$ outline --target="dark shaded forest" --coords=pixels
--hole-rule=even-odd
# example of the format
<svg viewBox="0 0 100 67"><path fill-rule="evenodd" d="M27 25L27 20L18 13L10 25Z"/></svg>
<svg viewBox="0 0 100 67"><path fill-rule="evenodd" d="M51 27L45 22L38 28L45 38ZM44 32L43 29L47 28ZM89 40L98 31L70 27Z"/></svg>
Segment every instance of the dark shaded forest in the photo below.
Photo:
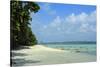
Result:
<svg viewBox="0 0 100 67"><path fill-rule="evenodd" d="M39 11L38 10L41 8L34 2L22 1L15 0L11 0L10 3L10 41L11 45L10 43L11 48L10 46L11 50L14 49L16 49L22 46L30 46L34 45L38 43L36 37L32 31L31 29L31 25L30 21L32 21L32 18L30 16L31 13L35 13Z"/></svg>

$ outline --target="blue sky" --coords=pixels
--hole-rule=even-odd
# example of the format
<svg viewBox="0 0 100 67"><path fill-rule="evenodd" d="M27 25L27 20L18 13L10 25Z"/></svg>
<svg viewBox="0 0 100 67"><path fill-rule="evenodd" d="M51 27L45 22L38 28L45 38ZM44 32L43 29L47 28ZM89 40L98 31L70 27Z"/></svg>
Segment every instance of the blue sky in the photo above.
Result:
<svg viewBox="0 0 100 67"><path fill-rule="evenodd" d="M31 22L32 30L36 36L38 41L41 42L55 42L72 41L96 41L96 6L86 5L79 5L69 4L65 4L49 3L45 3L41 2L41 4L39 1L38 5L40 6L40 10L36 13L35 14L31 14L32 20Z"/></svg>

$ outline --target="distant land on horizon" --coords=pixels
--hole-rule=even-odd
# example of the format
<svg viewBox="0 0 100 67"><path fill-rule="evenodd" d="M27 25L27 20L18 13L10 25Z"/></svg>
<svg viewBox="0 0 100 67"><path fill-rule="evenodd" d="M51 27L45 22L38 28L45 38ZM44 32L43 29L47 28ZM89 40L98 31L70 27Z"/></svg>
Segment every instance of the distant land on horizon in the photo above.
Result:
<svg viewBox="0 0 100 67"><path fill-rule="evenodd" d="M96 44L96 41L66 41L62 42L41 42L38 44L66 44L64 43L69 44Z"/></svg>

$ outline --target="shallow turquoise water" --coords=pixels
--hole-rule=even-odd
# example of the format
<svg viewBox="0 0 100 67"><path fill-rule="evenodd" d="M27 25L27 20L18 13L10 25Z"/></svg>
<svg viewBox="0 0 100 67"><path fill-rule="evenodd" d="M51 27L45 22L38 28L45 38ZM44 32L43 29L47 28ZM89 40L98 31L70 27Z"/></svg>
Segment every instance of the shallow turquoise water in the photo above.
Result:
<svg viewBox="0 0 100 67"><path fill-rule="evenodd" d="M64 50L68 50L76 52L84 53L94 55L96 55L96 44L44 44L44 45L52 48L56 48Z"/></svg>

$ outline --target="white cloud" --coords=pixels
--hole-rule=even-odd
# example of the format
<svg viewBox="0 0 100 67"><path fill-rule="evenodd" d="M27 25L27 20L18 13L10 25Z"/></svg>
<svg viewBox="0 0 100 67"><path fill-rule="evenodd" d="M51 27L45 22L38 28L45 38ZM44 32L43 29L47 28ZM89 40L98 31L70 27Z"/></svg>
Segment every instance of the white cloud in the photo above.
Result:
<svg viewBox="0 0 100 67"><path fill-rule="evenodd" d="M88 32L96 32L96 11L93 12L88 15L88 13L86 17L86 18L83 19L84 23L81 23L80 30L81 32L85 32L83 31Z"/></svg>
<svg viewBox="0 0 100 67"><path fill-rule="evenodd" d="M76 24L77 22L76 23L77 19L74 13L72 13L72 14L66 17L65 20L65 21L69 23Z"/></svg>
<svg viewBox="0 0 100 67"><path fill-rule="evenodd" d="M83 12L81 14L76 17L78 22L83 23L87 23L88 14L87 14Z"/></svg>
<svg viewBox="0 0 100 67"><path fill-rule="evenodd" d="M68 16L66 14L66 17L62 17L58 15L59 16L57 16L53 19L51 20L53 21L48 21L48 24L43 24L41 23L42 21L38 19L38 21L35 16L34 19L32 26L34 27L32 27L33 31L37 32L34 34L37 34L38 38L42 38L39 40L43 40L43 39L47 40L48 37L52 39L52 37L56 37L54 38L59 39L63 38L61 39L65 38L65 40L68 39L66 36L71 36L73 34L72 38L74 35L74 37L77 36L82 36L83 38L85 35L87 36L90 36L91 37L93 33L97 32L96 31L96 11L94 11L88 14L84 12L81 13L77 15L73 13ZM86 34L83 33L90 33L88 34L90 35ZM82 35L81 34L84 34L84 35L84 36ZM92 33L90 32L94 32ZM70 37L69 38L70 40Z"/></svg>
<svg viewBox="0 0 100 67"><path fill-rule="evenodd" d="M89 30L89 24L87 23L82 23L82 24L79 29L80 29L80 32L88 32Z"/></svg>
<svg viewBox="0 0 100 67"><path fill-rule="evenodd" d="M55 19L47 25L44 25L41 29L42 34L45 35L56 35L61 33L62 27L62 18L61 20L60 16L56 16L58 17L55 17ZM52 33L54 34L51 34Z"/></svg>
<svg viewBox="0 0 100 67"><path fill-rule="evenodd" d="M82 23L83 21L83 23L87 22L88 14L87 14L83 12L81 14L77 15L76 15L73 13L65 18L67 20L65 21L71 24L75 24Z"/></svg>
<svg viewBox="0 0 100 67"><path fill-rule="evenodd" d="M53 21L53 22L50 23L50 26L55 27L59 26L60 25L61 25L62 20L61 19L58 15Z"/></svg>
<svg viewBox="0 0 100 67"><path fill-rule="evenodd" d="M96 11L94 11L89 14L83 12L78 15L76 15L73 13L68 16L67 16L63 18L59 16L57 16L51 21L53 22L49 22L48 20L49 24L44 24L46 25L39 23L41 24L37 23L35 24L34 22L34 26L35 28L33 29L38 29L35 31L39 31L40 36L45 36L43 37L50 36L56 36L56 37L61 35L64 36L67 34L77 33L80 32L78 33L82 32L80 33L85 32L83 33L88 32L96 32ZM36 28L37 27L39 28Z"/></svg>
<svg viewBox="0 0 100 67"><path fill-rule="evenodd" d="M74 29L75 31L75 29L79 31L82 32L94 32L96 29L95 30L96 26L96 11L94 11L89 14L87 14L83 12L78 15L76 15L73 13L65 18L65 19L68 24L72 24L69 26L72 26ZM75 27L76 27L77 28L75 28Z"/></svg>

